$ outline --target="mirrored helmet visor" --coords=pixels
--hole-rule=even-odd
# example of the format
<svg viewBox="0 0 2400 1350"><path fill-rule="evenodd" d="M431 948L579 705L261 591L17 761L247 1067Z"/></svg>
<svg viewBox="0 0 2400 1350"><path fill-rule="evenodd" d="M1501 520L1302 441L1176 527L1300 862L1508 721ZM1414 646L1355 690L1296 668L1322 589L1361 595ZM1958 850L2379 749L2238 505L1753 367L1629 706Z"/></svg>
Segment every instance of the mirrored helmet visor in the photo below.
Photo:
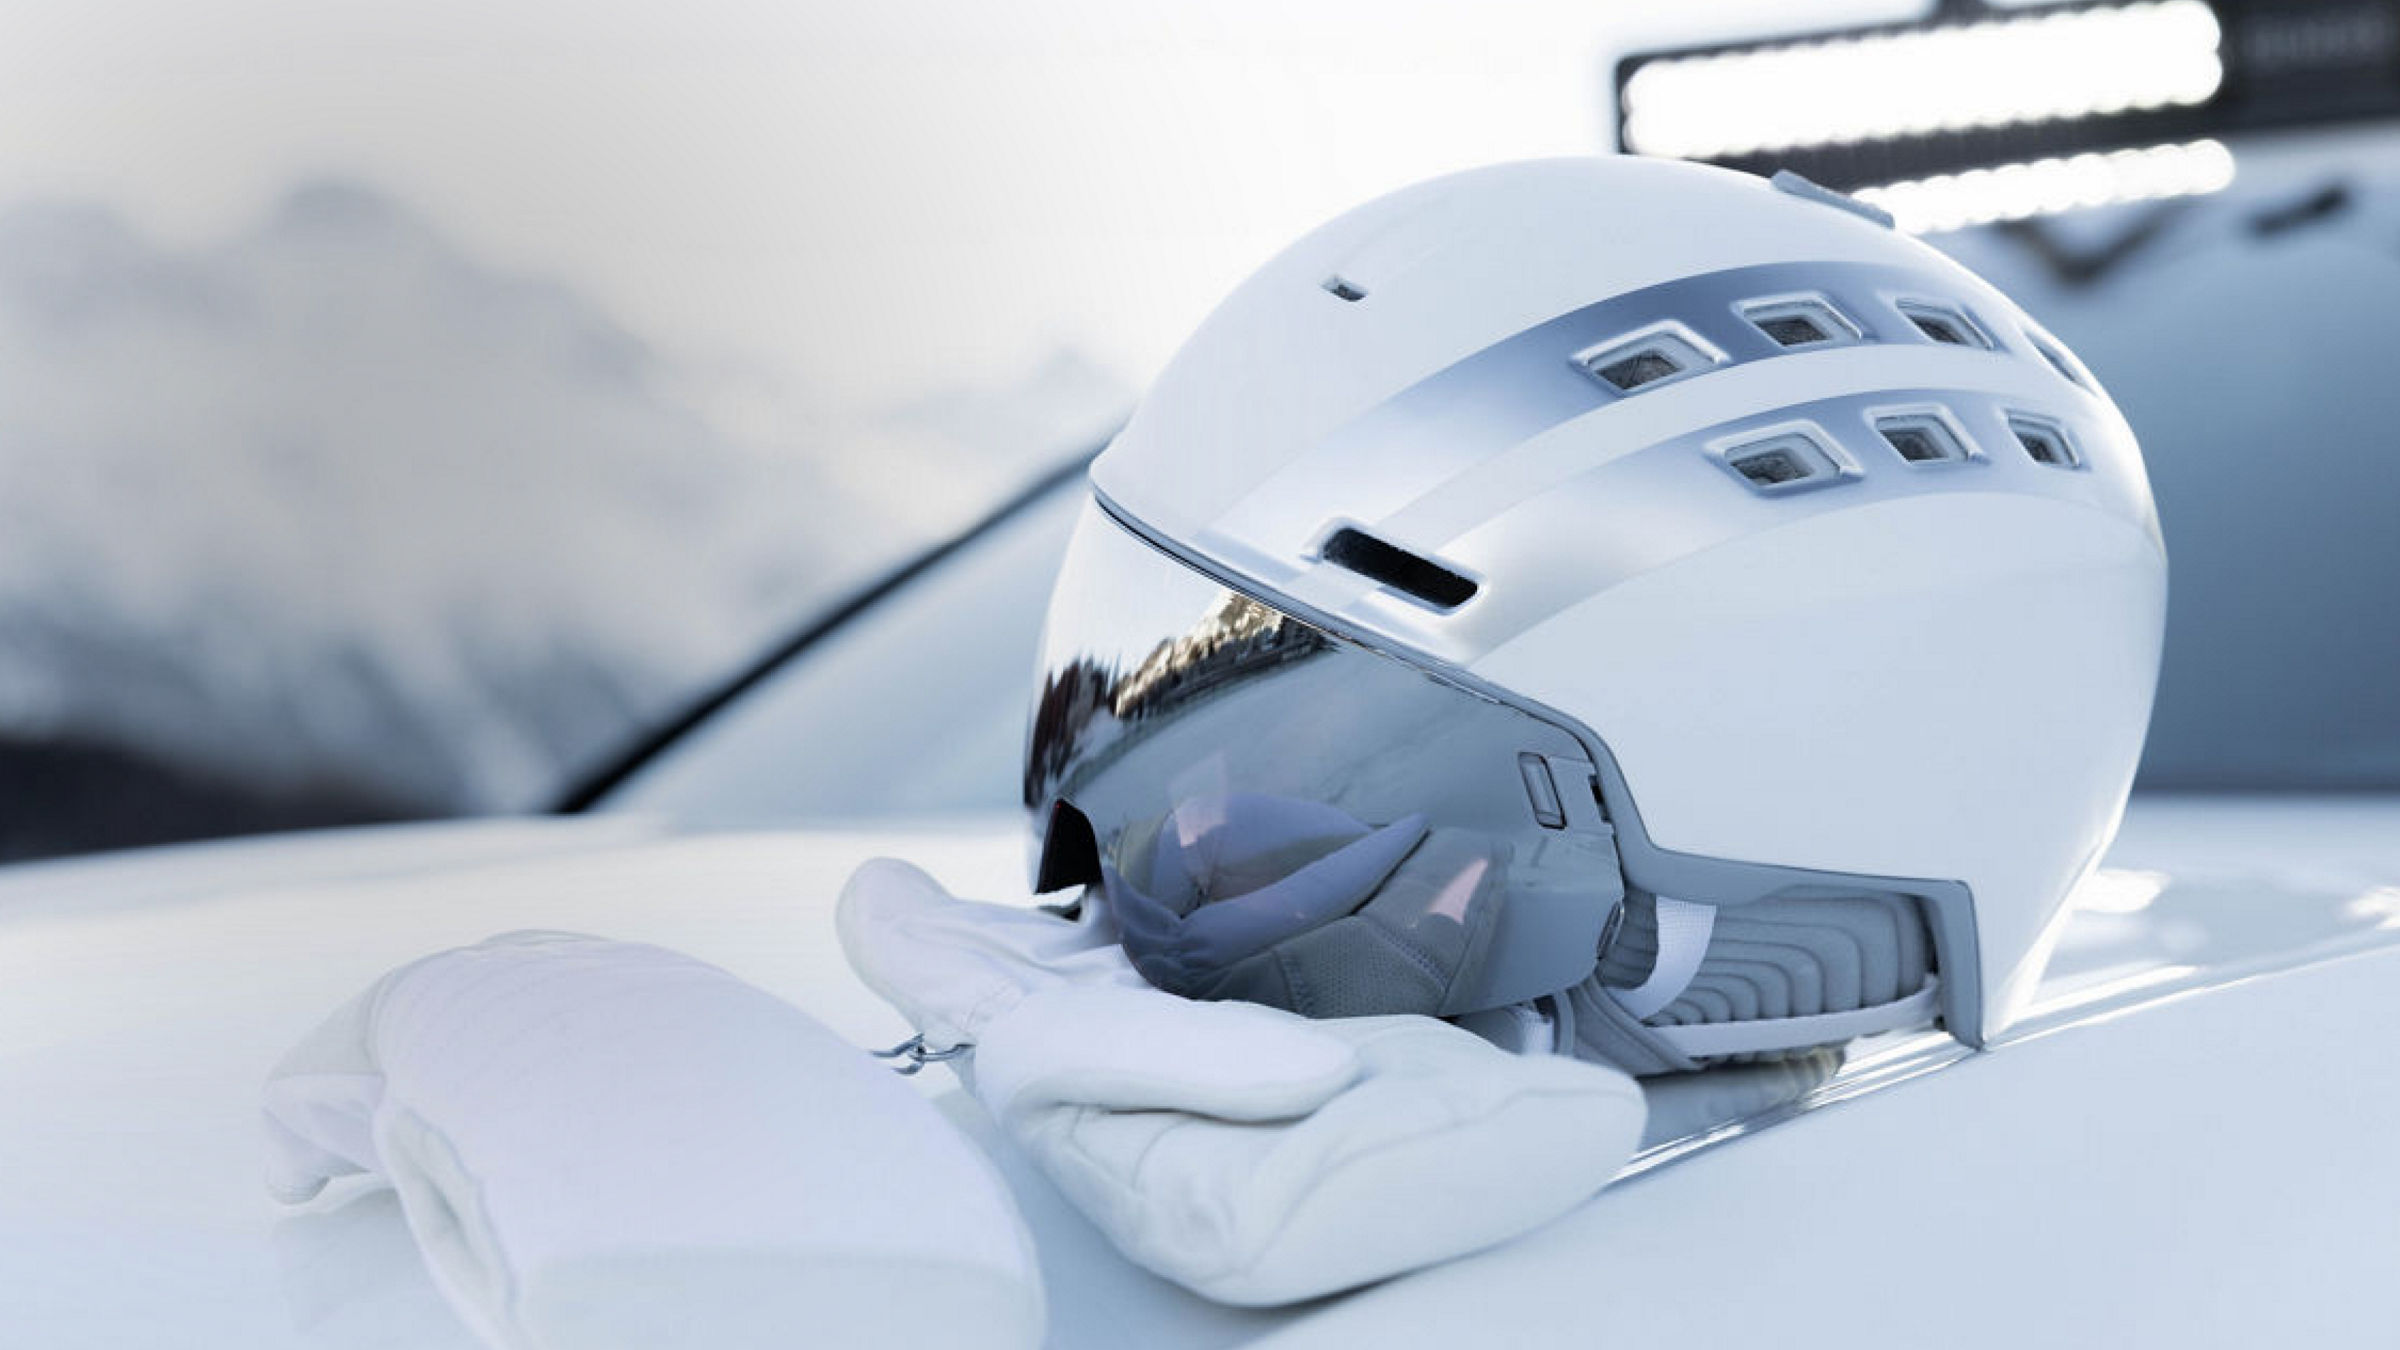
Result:
<svg viewBox="0 0 2400 1350"><path fill-rule="evenodd" d="M1159 986L1194 997L1252 999L1323 1017L1407 1011L1448 1016L1520 1002L1571 987L1592 972L1604 923L1623 895L1613 835L1599 808L1589 756L1567 730L1338 636L1219 582L1143 541L1091 502L1078 522L1049 611L1024 771L1025 802L1033 813L1037 889L1097 883L1138 969Z"/></svg>

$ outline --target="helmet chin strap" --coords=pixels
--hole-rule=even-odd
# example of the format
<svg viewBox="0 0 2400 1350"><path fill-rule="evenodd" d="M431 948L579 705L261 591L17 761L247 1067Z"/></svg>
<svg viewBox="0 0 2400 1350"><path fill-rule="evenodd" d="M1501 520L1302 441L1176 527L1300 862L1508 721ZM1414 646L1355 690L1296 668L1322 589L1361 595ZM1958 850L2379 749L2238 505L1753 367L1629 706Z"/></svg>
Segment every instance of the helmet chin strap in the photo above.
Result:
<svg viewBox="0 0 2400 1350"><path fill-rule="evenodd" d="M1610 996L1636 1020L1646 1019L1669 1007L1685 990L1699 972L1706 955L1717 912L1717 906L1679 901L1662 896L1654 898L1658 951L1649 975L1637 987L1609 989Z"/></svg>

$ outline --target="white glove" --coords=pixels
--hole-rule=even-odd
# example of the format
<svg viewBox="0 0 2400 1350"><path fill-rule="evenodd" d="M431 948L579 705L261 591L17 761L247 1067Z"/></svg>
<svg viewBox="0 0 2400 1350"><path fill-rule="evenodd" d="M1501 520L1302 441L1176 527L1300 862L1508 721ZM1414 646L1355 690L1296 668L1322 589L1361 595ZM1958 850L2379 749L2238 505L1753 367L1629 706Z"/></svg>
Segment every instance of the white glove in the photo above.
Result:
<svg viewBox="0 0 2400 1350"><path fill-rule="evenodd" d="M1333 1293L1485 1247L1551 1221L1600 1189L1633 1153L1644 1121L1643 1094L1627 1075L1555 1055L1513 1056L1443 1021L1412 1015L1313 1020L1256 1004L1194 1002L1149 987L1131 967L1099 905L1072 921L1039 911L961 901L907 864L884 859L865 864L846 886L837 914L844 950L862 978L920 1029L928 1053L973 1045L961 1075L1010 1136L1130 1260L1218 1302L1269 1306Z"/></svg>
<svg viewBox="0 0 2400 1350"><path fill-rule="evenodd" d="M1038 1346L1044 1333L1042 1294L1029 1239L990 1163L905 1084L798 1010L702 962L661 949L569 935L522 933L427 958L386 975L285 1056L264 1089L270 1190L287 1204L307 1201L336 1176L363 1172L393 1185L433 1280L471 1328L493 1347L777 1347L800 1344Z"/></svg>

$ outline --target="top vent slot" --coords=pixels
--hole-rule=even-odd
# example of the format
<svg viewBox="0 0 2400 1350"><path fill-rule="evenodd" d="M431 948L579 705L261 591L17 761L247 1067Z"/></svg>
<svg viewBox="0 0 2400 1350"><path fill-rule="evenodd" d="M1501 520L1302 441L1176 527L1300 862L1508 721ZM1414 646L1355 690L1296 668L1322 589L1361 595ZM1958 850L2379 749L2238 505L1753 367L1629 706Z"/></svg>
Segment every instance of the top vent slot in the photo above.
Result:
<svg viewBox="0 0 2400 1350"><path fill-rule="evenodd" d="M1677 326L1640 334L1579 352L1572 360L1585 373L1619 394L1629 394L1709 369L1722 361L1723 357Z"/></svg>
<svg viewBox="0 0 2400 1350"><path fill-rule="evenodd" d="M1798 346L1830 341L1831 335L1824 327L1805 314L1770 317L1759 321L1758 326L1782 346Z"/></svg>
<svg viewBox="0 0 2400 1350"><path fill-rule="evenodd" d="M1778 495L1846 482L1846 471L1812 434L1790 430L1715 451L1719 463L1757 492Z"/></svg>
<svg viewBox="0 0 2400 1350"><path fill-rule="evenodd" d="M1318 552L1322 559L1441 610L1452 610L1474 597L1479 588L1475 581L1432 560L1346 526L1337 528L1326 537Z"/></svg>
<svg viewBox="0 0 2400 1350"><path fill-rule="evenodd" d="M1861 335L1857 327L1828 301L1818 297L1796 297L1756 302L1741 307L1742 316L1780 346L1788 348L1840 345L1860 341Z"/></svg>
<svg viewBox="0 0 2400 1350"><path fill-rule="evenodd" d="M1972 458L1959 437L1943 417L1931 413L1905 413L1875 418L1874 424L1878 433L1900 458L1912 464L1963 463Z"/></svg>
<svg viewBox="0 0 2400 1350"><path fill-rule="evenodd" d="M1992 343L1979 326L1961 310L1924 302L1902 301L1898 306L1901 313L1927 338L1937 343L1991 350Z"/></svg>
<svg viewBox="0 0 2400 1350"><path fill-rule="evenodd" d="M2010 429L2029 458L2038 463L2058 468L2082 468L2082 459L2072 439L2062 427L2046 420L2013 414L2008 420Z"/></svg>

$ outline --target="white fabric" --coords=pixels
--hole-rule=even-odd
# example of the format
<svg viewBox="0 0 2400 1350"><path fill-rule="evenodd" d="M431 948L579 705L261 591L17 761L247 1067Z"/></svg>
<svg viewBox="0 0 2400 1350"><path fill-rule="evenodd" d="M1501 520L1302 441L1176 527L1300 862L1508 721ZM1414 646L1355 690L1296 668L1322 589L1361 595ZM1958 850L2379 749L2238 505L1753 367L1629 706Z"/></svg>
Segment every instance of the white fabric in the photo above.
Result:
<svg viewBox="0 0 2400 1350"><path fill-rule="evenodd" d="M1633 1152L1645 1115L1640 1089L1621 1072L1557 1055L1513 1056L1454 1026L1418 1015L1314 1021L1257 1004L1192 1002L1147 986L1131 969L1097 905L1079 922L1028 910L958 900L907 864L882 859L859 869L837 910L844 950L861 975L925 1032L929 1046L976 1045L961 1073L1009 1135L1129 1259L1218 1302L1266 1306L1325 1295L1497 1243L1555 1218L1601 1188Z"/></svg>
<svg viewBox="0 0 2400 1350"><path fill-rule="evenodd" d="M1347 1045L1300 1018L1255 1003L1200 1003L1123 987L1068 985L1044 991L986 1030L975 1060L976 1093L997 1118L1064 1102L1147 1103L1153 1109L1189 1112L1229 1121L1270 1122L1305 1116L1357 1082L1361 1068Z"/></svg>
<svg viewBox="0 0 2400 1350"><path fill-rule="evenodd" d="M307 1201L335 1177L361 1172L392 1185L436 1285L484 1342L508 1350L589 1347L1038 1346L1045 1330L1042 1296L1029 1238L991 1166L919 1094L799 1011L709 965L660 949L563 934L512 934L400 967L343 1008L285 1057L265 1086L269 1189L288 1204Z"/></svg>
<svg viewBox="0 0 2400 1350"><path fill-rule="evenodd" d="M1636 1020L1646 1019L1669 1006L1691 983L1703 963L1715 923L1717 906L1687 902L1654 896L1658 951L1651 972L1640 985L1625 989L1610 989L1611 996Z"/></svg>

